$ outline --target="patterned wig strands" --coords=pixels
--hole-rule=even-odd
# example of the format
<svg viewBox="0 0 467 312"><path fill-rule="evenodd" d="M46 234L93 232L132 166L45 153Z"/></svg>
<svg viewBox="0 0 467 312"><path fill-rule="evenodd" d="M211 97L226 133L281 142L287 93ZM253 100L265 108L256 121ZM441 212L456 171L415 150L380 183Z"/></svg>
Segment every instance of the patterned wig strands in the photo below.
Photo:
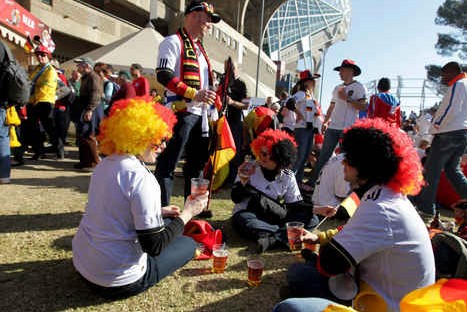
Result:
<svg viewBox="0 0 467 312"><path fill-rule="evenodd" d="M151 145L160 145L163 140L172 137L172 129L175 123L176 118L170 110L159 104L154 102L150 97L136 97L131 99L117 101L113 104L108 117L101 122L98 138L100 151L105 155L109 155L114 153L125 154L140 155Z"/></svg>
<svg viewBox="0 0 467 312"><path fill-rule="evenodd" d="M365 129L376 129L388 135L392 142L392 149L394 150L395 156L399 158L399 164L396 172L386 185L395 192L401 193L407 195L415 195L419 193L424 183L422 172L422 166L412 141L406 133L400 129L391 125L380 118L371 119L362 119L357 121L350 129L360 128Z"/></svg>
<svg viewBox="0 0 467 312"><path fill-rule="evenodd" d="M267 129L263 132L256 138L252 142L250 146L255 158L259 158L260 153L262 147L266 147L273 160L277 162L280 167L287 167L295 161L296 153L296 149L297 145L293 137L284 131L280 130Z"/></svg>

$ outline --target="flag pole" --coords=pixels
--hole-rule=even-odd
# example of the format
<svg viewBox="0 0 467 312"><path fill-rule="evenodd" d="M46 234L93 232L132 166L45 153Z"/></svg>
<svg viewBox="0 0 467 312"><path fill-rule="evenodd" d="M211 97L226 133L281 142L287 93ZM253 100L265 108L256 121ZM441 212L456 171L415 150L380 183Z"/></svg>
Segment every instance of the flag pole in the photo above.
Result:
<svg viewBox="0 0 467 312"><path fill-rule="evenodd" d="M264 9L264 0L262 0L261 16L260 31L260 35L258 45L257 67L256 70L256 84L255 97L258 97L259 79L260 59L261 52L262 48L263 34L263 29Z"/></svg>

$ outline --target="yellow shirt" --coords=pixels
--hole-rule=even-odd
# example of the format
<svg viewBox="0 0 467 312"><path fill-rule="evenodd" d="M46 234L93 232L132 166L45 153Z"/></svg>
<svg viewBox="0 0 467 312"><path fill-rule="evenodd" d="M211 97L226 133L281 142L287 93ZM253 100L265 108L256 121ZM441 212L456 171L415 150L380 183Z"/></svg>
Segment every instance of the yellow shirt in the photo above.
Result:
<svg viewBox="0 0 467 312"><path fill-rule="evenodd" d="M56 97L56 92L58 84L58 76L55 69L49 64L44 65L47 67L40 75L35 82L35 84L33 80L43 67L39 65L36 67L34 71L30 74L30 78L33 82L33 86L34 90L29 100L29 103L36 104L42 102L55 103Z"/></svg>

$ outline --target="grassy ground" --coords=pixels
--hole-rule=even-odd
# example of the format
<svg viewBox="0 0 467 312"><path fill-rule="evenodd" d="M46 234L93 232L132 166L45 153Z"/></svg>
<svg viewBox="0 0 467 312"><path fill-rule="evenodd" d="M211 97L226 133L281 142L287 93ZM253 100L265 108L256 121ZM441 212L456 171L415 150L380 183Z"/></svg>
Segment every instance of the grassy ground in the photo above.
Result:
<svg viewBox="0 0 467 312"><path fill-rule="evenodd" d="M212 206L215 215L212 221L215 226L222 229L231 252L226 272L222 274L210 274L211 261L193 261L143 294L122 301L108 302L94 296L85 286L75 272L72 265L71 240L78 225L85 206L90 173L73 172L72 166L74 162L70 158L76 159L76 148L68 152L70 157L61 162L50 159L35 161L27 160L26 165L12 169L12 185L0 185L0 292L0 311L248 311L253 310L257 312L268 311L279 301L278 288L285 284L285 273L289 264L301 260L285 250L269 252L264 254L266 265L263 282L259 287L249 288L246 283L247 276L246 259L253 247L251 243L240 238L233 232L229 220L232 204L229 198L229 190L224 190L214 195ZM174 203L180 205L183 200L180 191L174 197ZM180 184L181 179L177 178L177 190L181 190Z"/></svg>
<svg viewBox="0 0 467 312"><path fill-rule="evenodd" d="M27 161L25 166L12 169L12 185L0 185L0 311L200 311L270 311L279 300L278 290L285 282L285 273L289 264L302 260L285 250L264 253L266 265L262 284L255 288L249 288L246 282L247 276L246 259L255 245L240 238L233 232L229 220L232 207L228 190L223 190L214 195L212 206L215 215L212 222L215 227L222 229L231 252L225 274L210 274L211 261L193 261L143 294L125 300L109 302L94 296L85 286L75 272L72 265L71 241L85 207L90 174L73 171L73 159L77 158L75 147L68 150L69 158L59 162L54 160ZM180 205L182 201L180 178L176 178L174 203ZM443 215L451 213L444 210Z"/></svg>

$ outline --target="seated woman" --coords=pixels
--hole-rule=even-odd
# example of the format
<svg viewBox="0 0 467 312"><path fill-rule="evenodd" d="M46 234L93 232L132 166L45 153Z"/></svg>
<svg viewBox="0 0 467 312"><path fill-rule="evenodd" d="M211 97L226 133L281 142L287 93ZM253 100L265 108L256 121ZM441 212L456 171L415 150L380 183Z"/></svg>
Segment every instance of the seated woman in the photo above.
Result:
<svg viewBox="0 0 467 312"><path fill-rule="evenodd" d="M308 263L294 263L289 269L287 275L290 297L319 297L334 300L349 300L357 294L353 301L356 311L399 311L399 304L402 298L411 291L435 283L435 266L433 252L427 228L406 195L414 195L420 191L423 181L422 168L417 154L408 135L380 119L364 119L357 122L344 133L342 147L344 158L344 179L349 182L357 194L362 194L360 204L352 217L341 231L330 230L318 233L305 232L302 238L305 243L321 243L318 259L308 252L302 251ZM323 311L322 307L332 303L327 300L311 299L290 299L278 305L274 311ZM357 287L343 287L346 280L349 286L359 286L360 292Z"/></svg>
<svg viewBox="0 0 467 312"><path fill-rule="evenodd" d="M312 207L304 207L299 189L293 172L290 168L295 163L296 153L296 145L294 139L284 131L270 129L261 133L251 144L251 149L257 161L253 164L245 162L239 167L236 181L232 189L231 197L235 204L232 217L233 227L242 235L248 238L258 240L258 252L263 252L278 242L286 242L285 232L285 223L289 221L302 221L308 226L312 226Z"/></svg>
<svg viewBox="0 0 467 312"><path fill-rule="evenodd" d="M161 207L161 191L155 177L143 162L154 162L157 156L165 148L165 141L171 137L175 117L171 111L147 98L135 98L115 102L110 111L109 116L101 122L99 138L101 152L107 156L96 167L90 181L86 210L72 243L74 267L87 283L98 295L113 299L128 297L144 291L188 262L194 256L195 244L192 239L181 235L185 224L194 216L200 213L207 204L207 193L195 198L189 197L182 212L177 206ZM163 219L170 216L171 220Z"/></svg>

